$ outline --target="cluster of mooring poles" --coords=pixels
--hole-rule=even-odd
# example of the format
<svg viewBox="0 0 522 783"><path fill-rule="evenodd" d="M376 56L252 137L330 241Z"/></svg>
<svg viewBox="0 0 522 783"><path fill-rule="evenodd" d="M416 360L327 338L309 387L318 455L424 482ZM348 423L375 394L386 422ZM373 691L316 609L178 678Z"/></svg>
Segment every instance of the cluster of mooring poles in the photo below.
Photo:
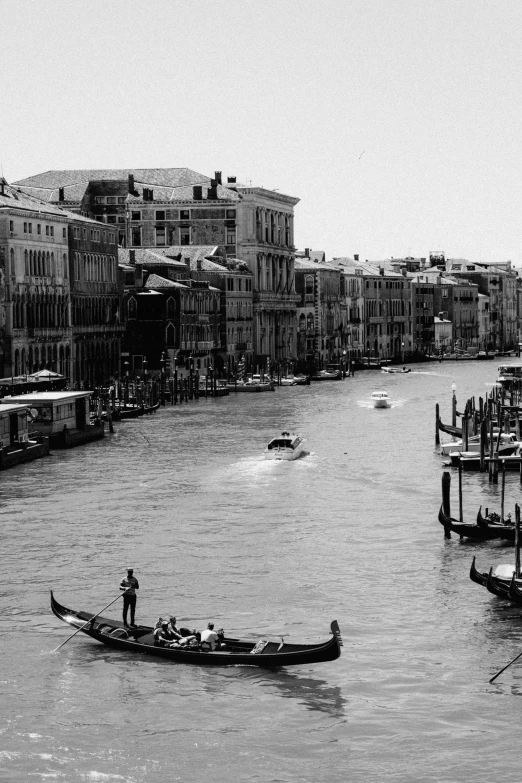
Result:
<svg viewBox="0 0 522 783"><path fill-rule="evenodd" d="M448 425L441 423L438 403L436 407L436 445L440 445L440 432L446 432L461 441L442 445L443 453L450 455L451 465L458 467L459 485L459 518L451 517L450 501L451 473L444 470L442 477L442 503L439 513L439 519L444 529L444 538L451 538L452 531L462 538L481 540L499 540L513 544L515 548L514 563L492 566L486 571L478 570L475 556L470 569L470 577L473 582L483 586L493 595L522 607L522 578L520 548L522 543L520 506L515 504L514 520L505 510L506 470L519 470L522 485L522 454L521 431L522 403L522 381L514 378L501 385L497 384L487 396L478 400L478 407L474 396L468 400L462 413L458 412L454 385L452 404L452 424ZM487 471L490 483L498 483L501 474L500 509L496 512L479 508L475 520L464 522L463 514L462 478L463 470ZM490 679L491 683L514 662L522 657L521 652ZM459 417L461 426L456 425Z"/></svg>

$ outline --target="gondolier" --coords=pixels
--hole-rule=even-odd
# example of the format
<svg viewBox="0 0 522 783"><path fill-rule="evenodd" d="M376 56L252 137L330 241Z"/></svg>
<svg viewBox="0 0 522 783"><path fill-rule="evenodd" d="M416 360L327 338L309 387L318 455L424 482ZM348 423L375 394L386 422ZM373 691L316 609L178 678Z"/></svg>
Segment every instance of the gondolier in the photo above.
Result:
<svg viewBox="0 0 522 783"><path fill-rule="evenodd" d="M136 595L136 590L139 589L139 584L137 579L133 575L133 569L129 568L127 571L127 575L120 583L120 590L124 590L123 599L123 622L125 627L129 627L127 620L128 609L130 609L130 627L137 627L135 624L135 612L137 596Z"/></svg>

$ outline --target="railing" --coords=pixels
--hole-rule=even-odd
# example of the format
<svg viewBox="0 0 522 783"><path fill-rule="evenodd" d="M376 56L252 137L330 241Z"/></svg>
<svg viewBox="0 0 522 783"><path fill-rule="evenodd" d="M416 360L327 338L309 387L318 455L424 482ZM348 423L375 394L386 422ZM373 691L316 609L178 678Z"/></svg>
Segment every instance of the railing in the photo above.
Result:
<svg viewBox="0 0 522 783"><path fill-rule="evenodd" d="M198 350L211 350L213 347L213 341L201 341L196 343L197 349Z"/></svg>

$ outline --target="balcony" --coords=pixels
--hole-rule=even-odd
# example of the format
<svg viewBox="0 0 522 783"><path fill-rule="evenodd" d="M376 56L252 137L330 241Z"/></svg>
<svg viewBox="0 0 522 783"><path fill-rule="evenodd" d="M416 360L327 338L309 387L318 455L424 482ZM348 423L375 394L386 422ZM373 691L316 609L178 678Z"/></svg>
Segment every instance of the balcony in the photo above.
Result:
<svg viewBox="0 0 522 783"><path fill-rule="evenodd" d="M212 341L200 341L196 343L196 349L200 351L206 351L211 350L214 346L214 342Z"/></svg>

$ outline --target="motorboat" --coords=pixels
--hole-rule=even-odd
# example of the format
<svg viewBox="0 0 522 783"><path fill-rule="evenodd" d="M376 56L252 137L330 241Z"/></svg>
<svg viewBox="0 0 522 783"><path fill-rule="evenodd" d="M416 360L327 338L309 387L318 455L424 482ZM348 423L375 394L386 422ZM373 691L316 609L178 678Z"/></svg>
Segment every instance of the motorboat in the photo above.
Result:
<svg viewBox="0 0 522 783"><path fill-rule="evenodd" d="M282 377L280 380L280 385L283 386L294 386L298 384L293 376L288 376L286 377Z"/></svg>
<svg viewBox="0 0 522 783"><path fill-rule="evenodd" d="M446 443L441 445L441 454L445 456L450 456L459 453L463 450L463 443L461 439L460 440ZM512 433L500 433L499 449L501 454L504 449L519 445L515 435ZM480 435L469 436L467 452L480 452ZM498 429L494 434L495 442L498 438ZM489 450L487 447L486 451L489 456Z"/></svg>
<svg viewBox="0 0 522 783"><path fill-rule="evenodd" d="M323 369L312 375L311 379L315 381L334 380L342 380L342 374L340 370L333 370Z"/></svg>
<svg viewBox="0 0 522 783"><path fill-rule="evenodd" d="M384 366L381 370L382 372L392 374L403 374L410 373L412 369L404 367L400 368L394 367L390 367Z"/></svg>
<svg viewBox="0 0 522 783"><path fill-rule="evenodd" d="M505 388L509 389L515 381L520 381L522 378L522 364L518 363L509 365L501 365L498 369L499 375L496 383Z"/></svg>
<svg viewBox="0 0 522 783"><path fill-rule="evenodd" d="M278 460L295 460L304 452L304 440L299 436L288 431L284 431L278 436L272 438L264 452L265 459Z"/></svg>
<svg viewBox="0 0 522 783"><path fill-rule="evenodd" d="M389 394L385 391L374 391L371 396L373 407L378 408L388 408L390 405Z"/></svg>

